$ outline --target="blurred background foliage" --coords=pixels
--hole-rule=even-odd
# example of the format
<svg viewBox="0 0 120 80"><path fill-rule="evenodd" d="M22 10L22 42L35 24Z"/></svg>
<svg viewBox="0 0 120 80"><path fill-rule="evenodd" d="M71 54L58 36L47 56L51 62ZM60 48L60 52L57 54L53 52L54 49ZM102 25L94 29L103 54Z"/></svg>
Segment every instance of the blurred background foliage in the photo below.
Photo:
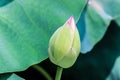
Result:
<svg viewBox="0 0 120 80"><path fill-rule="evenodd" d="M1 74L0 76L0 80L26 80L22 78L13 73L14 74L9 73L7 74Z"/></svg>
<svg viewBox="0 0 120 80"><path fill-rule="evenodd" d="M89 0L87 3L87 0L84 1L80 0L75 0L77 1L72 4L73 3L68 0L65 1L67 2L63 2L63 3L59 1L54 3L49 0L48 0L49 4L53 7L57 5L59 3L59 7L51 9L51 13L46 12L51 8L51 7L41 13L41 9L40 11L39 8L42 9L45 7L44 3L48 2L47 1L43 1L43 6L42 4L43 7L38 6L38 4L34 4L31 8L29 4L34 3L31 1L33 0L27 1L29 2L20 0L22 1L19 2L23 5L22 6L28 13L30 15L33 15L33 13L31 14L31 10L35 9L33 8L37 9L33 11L39 11L39 14L45 14L43 19L42 15L38 15L38 12L34 14L38 16L33 16L29 19L33 19L33 22L35 22L35 24L39 25L44 22L43 26L38 28L32 26L31 30L32 32L28 32L29 27L25 29L24 33L28 35L33 32L32 30L42 29L43 30L39 30L31 37L27 36L30 41L31 41L30 44L27 44L24 46L30 46L31 42L35 42L37 40L31 39L33 38L37 39L41 37L40 42L43 41L43 42L39 44L39 40L34 46L35 50L42 49L47 51L47 45L46 45L48 41L50 36L58 26L62 25L65 21L71 15L75 16L77 26L79 30L80 35L82 44L81 53L74 66L68 69L65 69L63 72L62 80L120 80L120 29L120 10L119 6L120 4L120 0ZM44 51L40 52L38 52L38 53L29 64L25 65L27 63L24 63L24 67L18 69L12 69L11 73L12 72L24 70L33 64L41 62L39 65L43 67L49 72L52 77L54 77L56 70L56 66L51 63L47 57L47 53L43 53ZM17 0L0 0L0 27L1 31L0 33L2 33L2 29L5 33L6 29L2 28L6 26L2 24L5 20L2 18L7 16L11 16L12 13L9 13L11 9L7 7L7 3L10 8L9 2L12 6L16 7L15 6ZM25 71L15 73L17 74L24 78L28 80L38 79L39 78L43 78L38 75L37 76L35 72L31 67ZM0 76L0 79L7 80L2 76L6 76L6 78L10 78L7 76L11 76L12 74L3 75L5 74ZM77 5L74 3L77 3L82 6L75 6L75 8L71 7L71 5ZM46 24L50 24L49 28L45 29L46 25ZM6 12L4 11L8 11L8 13L9 14L4 15L2 14ZM54 14L54 16L50 17L50 16L53 10ZM40 36L38 36L39 31L44 31L40 33ZM20 53L20 50L16 50L16 52ZM41 57L36 57L39 53ZM30 75L34 75L34 74L38 77L30 76ZM58 13L56 13L61 11L63 13L59 14ZM40 0L37 0L36 2L40 3ZM56 5L52 6L51 3L56 4ZM23 51L28 48L25 47L24 47ZM67 1L71 3L68 5ZM14 8L18 10L19 6L17 6L18 8ZM56 15L58 19L54 20L56 17ZM28 21L29 26L31 22ZM37 17L41 17L38 20ZM54 21L54 23L49 23L53 21ZM9 43L12 40L8 40ZM21 43L17 43L18 46ZM0 50L4 48L0 47ZM33 49L31 53L35 51ZM33 72L33 74L30 74L30 72ZM1 60L6 58L4 58L0 57L2 59ZM21 61L21 59L19 63L19 59L18 62L19 64ZM29 5L29 7L24 6ZM83 7L85 9L82 11ZM55 23L58 21L59 21L59 23ZM50 28L51 25L55 25L51 27ZM43 33L47 35L42 35ZM39 47L41 46L44 47L44 48ZM23 57L24 53L23 55L19 58ZM64 18L61 17L64 15ZM49 19L47 20L43 21L45 20L44 19ZM23 36L24 39L26 36ZM82 2L80 4L78 2ZM1 37L0 41L2 41ZM20 41L18 40L18 42L22 42ZM2 45L0 42L0 46ZM0 55L2 54L0 51ZM34 58L38 58L37 60ZM15 1L15 4L11 4L14 3ZM37 36L38 38L34 37ZM34 55L29 54L32 56ZM27 60L28 58L24 59ZM1 68L4 67L3 65ZM20 15L15 15L18 16ZM23 20L22 18L21 21ZM21 36L24 34L20 35ZM3 72L4 73L4 69Z"/></svg>

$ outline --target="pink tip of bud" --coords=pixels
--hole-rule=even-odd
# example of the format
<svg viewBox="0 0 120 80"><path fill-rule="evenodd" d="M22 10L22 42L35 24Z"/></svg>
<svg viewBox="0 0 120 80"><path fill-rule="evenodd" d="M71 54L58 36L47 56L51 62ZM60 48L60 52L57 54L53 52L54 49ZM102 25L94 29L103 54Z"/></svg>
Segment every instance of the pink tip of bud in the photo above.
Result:
<svg viewBox="0 0 120 80"><path fill-rule="evenodd" d="M67 23L72 30L74 31L76 27L75 24L75 22L73 16L72 16L68 19Z"/></svg>
<svg viewBox="0 0 120 80"><path fill-rule="evenodd" d="M70 25L71 25L73 18L73 16L72 16L68 19L67 23Z"/></svg>

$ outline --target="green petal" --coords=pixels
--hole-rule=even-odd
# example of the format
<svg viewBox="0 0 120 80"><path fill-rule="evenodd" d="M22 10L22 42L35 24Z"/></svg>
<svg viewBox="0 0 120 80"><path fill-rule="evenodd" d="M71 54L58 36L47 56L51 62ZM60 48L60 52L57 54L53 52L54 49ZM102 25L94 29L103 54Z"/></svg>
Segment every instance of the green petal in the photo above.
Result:
<svg viewBox="0 0 120 80"><path fill-rule="evenodd" d="M72 49L69 51L70 52L66 54L63 58L58 64L60 66L64 68L68 68L72 66L75 62L77 58L76 52L74 48L70 48Z"/></svg>
<svg viewBox="0 0 120 80"><path fill-rule="evenodd" d="M68 53L72 45L73 40L74 36L74 34L71 29L67 26L63 26L60 31L56 39L54 47L55 47L54 50L55 55L54 53L56 60L60 61L58 60L60 60L64 57L66 53Z"/></svg>

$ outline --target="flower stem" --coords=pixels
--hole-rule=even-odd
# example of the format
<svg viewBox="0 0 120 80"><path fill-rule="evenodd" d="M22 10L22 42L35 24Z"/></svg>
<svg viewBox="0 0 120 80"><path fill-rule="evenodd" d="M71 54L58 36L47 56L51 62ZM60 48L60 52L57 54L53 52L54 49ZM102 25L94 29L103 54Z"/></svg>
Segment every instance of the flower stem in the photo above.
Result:
<svg viewBox="0 0 120 80"><path fill-rule="evenodd" d="M61 80L61 76L62 74L63 68L58 66L57 69L55 80Z"/></svg>
<svg viewBox="0 0 120 80"><path fill-rule="evenodd" d="M37 65L33 65L32 68L33 68L42 74L46 79L47 80L53 80L51 76L47 73L47 71L42 68L42 67Z"/></svg>

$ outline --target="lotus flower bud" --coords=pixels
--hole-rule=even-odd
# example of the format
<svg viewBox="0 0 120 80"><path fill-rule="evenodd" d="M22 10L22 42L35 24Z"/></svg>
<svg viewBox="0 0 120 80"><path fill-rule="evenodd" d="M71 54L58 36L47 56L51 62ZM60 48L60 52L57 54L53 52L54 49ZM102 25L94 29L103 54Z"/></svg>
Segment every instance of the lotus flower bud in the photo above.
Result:
<svg viewBox="0 0 120 80"><path fill-rule="evenodd" d="M62 26L57 29L52 36L49 43L49 48L48 52L50 60L50 61L59 66L63 68L67 68L72 66L75 62L80 52L80 39L79 34L77 28L75 24L74 18L72 17L70 17L66 23Z"/></svg>

